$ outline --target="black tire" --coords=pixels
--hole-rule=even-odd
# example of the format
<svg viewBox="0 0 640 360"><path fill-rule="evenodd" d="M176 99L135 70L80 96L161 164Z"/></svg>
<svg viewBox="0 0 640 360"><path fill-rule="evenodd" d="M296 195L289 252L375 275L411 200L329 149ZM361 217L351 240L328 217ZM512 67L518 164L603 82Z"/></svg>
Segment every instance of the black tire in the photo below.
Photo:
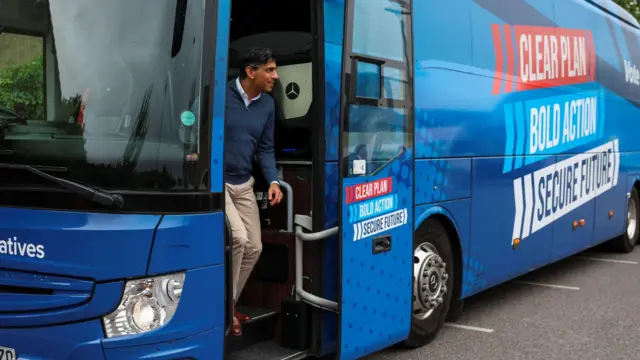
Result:
<svg viewBox="0 0 640 360"><path fill-rule="evenodd" d="M446 282L447 291L444 296L442 301L426 319L420 320L412 316L411 330L408 338L402 343L405 347L412 348L418 348L428 344L435 338L443 326L451 305L451 299L454 292L455 278L452 248L449 237L443 224L436 219L427 219L417 232L414 238L414 251L422 244L426 242L434 246L439 255L446 264L445 268L448 275Z"/></svg>
<svg viewBox="0 0 640 360"><path fill-rule="evenodd" d="M463 313L464 309L464 300L456 299L452 299L451 303L450 308L447 314L446 321L449 322L453 323L457 322Z"/></svg>
<svg viewBox="0 0 640 360"><path fill-rule="evenodd" d="M634 235L631 239L630 236L629 238L627 229L628 225L628 215L625 222L625 229L624 234L612 240L611 244L614 250L618 252L625 253L629 253L633 252L634 248L638 244L638 240L640 236L640 222L636 221L636 227ZM638 192L634 186L632 191L625 210L625 217L627 213L627 209L632 200L635 204L636 216L637 219L637 214L640 214L640 202Z"/></svg>

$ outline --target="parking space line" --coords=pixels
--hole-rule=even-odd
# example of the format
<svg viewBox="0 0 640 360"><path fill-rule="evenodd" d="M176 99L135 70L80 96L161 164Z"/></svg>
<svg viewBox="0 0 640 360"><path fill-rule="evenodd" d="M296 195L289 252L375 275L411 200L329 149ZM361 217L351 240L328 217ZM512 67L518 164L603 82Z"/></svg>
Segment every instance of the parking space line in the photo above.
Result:
<svg viewBox="0 0 640 360"><path fill-rule="evenodd" d="M576 258L586 260L587 260L616 263L622 264L633 265L638 265L639 263L635 261L624 260L610 259L604 258L594 257L576 256Z"/></svg>
<svg viewBox="0 0 640 360"><path fill-rule="evenodd" d="M560 289L577 291L581 289L578 287L569 286L552 284L540 283L536 282L522 281L516 281L516 283L524 284L528 285L546 287Z"/></svg>
<svg viewBox="0 0 640 360"><path fill-rule="evenodd" d="M492 333L495 331L492 329L484 328L466 325L457 324L453 323L445 323L444 325L446 326L467 330L482 332L487 333Z"/></svg>

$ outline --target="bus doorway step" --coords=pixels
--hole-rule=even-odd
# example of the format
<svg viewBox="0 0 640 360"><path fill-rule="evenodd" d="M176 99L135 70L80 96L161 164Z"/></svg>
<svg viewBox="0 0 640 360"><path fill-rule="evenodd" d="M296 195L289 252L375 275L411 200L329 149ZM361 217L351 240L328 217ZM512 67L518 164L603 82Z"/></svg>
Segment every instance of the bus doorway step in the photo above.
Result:
<svg viewBox="0 0 640 360"><path fill-rule="evenodd" d="M299 360L307 357L306 351L302 351L289 349L279 346L275 341L267 341L259 343L252 346L230 354L227 360Z"/></svg>
<svg viewBox="0 0 640 360"><path fill-rule="evenodd" d="M237 311L249 316L252 319L242 325L243 336L228 336L226 339L226 350L227 354L235 353L253 346L259 343L274 339L273 333L278 317L277 312L267 309L254 308L238 305Z"/></svg>

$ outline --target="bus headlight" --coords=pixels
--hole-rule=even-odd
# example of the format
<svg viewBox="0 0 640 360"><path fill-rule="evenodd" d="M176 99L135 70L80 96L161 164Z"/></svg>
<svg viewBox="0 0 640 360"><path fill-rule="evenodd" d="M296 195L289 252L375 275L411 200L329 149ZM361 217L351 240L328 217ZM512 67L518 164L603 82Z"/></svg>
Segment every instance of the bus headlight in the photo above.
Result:
<svg viewBox="0 0 640 360"><path fill-rule="evenodd" d="M114 312L102 318L107 338L111 338L142 333L157 329L168 323L174 315L180 300L185 279L185 273L182 272L168 275L132 280L126 283L120 304Z"/></svg>

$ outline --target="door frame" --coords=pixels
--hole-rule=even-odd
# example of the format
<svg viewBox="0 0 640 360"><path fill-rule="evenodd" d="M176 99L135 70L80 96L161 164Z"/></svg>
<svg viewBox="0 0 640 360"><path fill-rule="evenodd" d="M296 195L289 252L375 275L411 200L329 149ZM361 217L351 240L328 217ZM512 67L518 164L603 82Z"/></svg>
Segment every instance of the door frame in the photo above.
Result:
<svg viewBox="0 0 640 360"><path fill-rule="evenodd" d="M227 81L231 6L231 0L206 0L205 13L205 19L213 20L204 22L204 31L206 35L213 34L214 36L204 38L203 50L202 81L203 85L200 106L200 114L207 114L207 120L209 137L208 149L210 153L209 178L211 192L220 194L220 207L223 215L222 224L223 233L219 234L222 238L222 249L224 264L224 305L223 318L225 319L223 335L225 339L230 332L233 323L232 264L232 246L231 229L226 214L225 202L224 169L224 118ZM223 357L226 357L227 347L227 342L223 340L222 351ZM222 141L215 141L216 137L221 137ZM223 121L216 121L217 117ZM208 42L207 39L216 39Z"/></svg>
<svg viewBox="0 0 640 360"><path fill-rule="evenodd" d="M325 229L325 203L323 195L325 191L325 168L326 160L325 153L326 147L325 130L326 114L325 59L324 3L328 0L310 0L311 12L311 30L313 38L312 54L313 70L312 84L314 111L317 117L316 121L312 125L312 181L312 226L315 232ZM327 345L323 343L324 312L311 307L311 315L310 343L309 354L321 354ZM321 265L325 263L326 241L322 241L318 245L320 251L316 253L312 261L317 264L311 276L315 280L310 284L312 293L324 295L326 273Z"/></svg>

